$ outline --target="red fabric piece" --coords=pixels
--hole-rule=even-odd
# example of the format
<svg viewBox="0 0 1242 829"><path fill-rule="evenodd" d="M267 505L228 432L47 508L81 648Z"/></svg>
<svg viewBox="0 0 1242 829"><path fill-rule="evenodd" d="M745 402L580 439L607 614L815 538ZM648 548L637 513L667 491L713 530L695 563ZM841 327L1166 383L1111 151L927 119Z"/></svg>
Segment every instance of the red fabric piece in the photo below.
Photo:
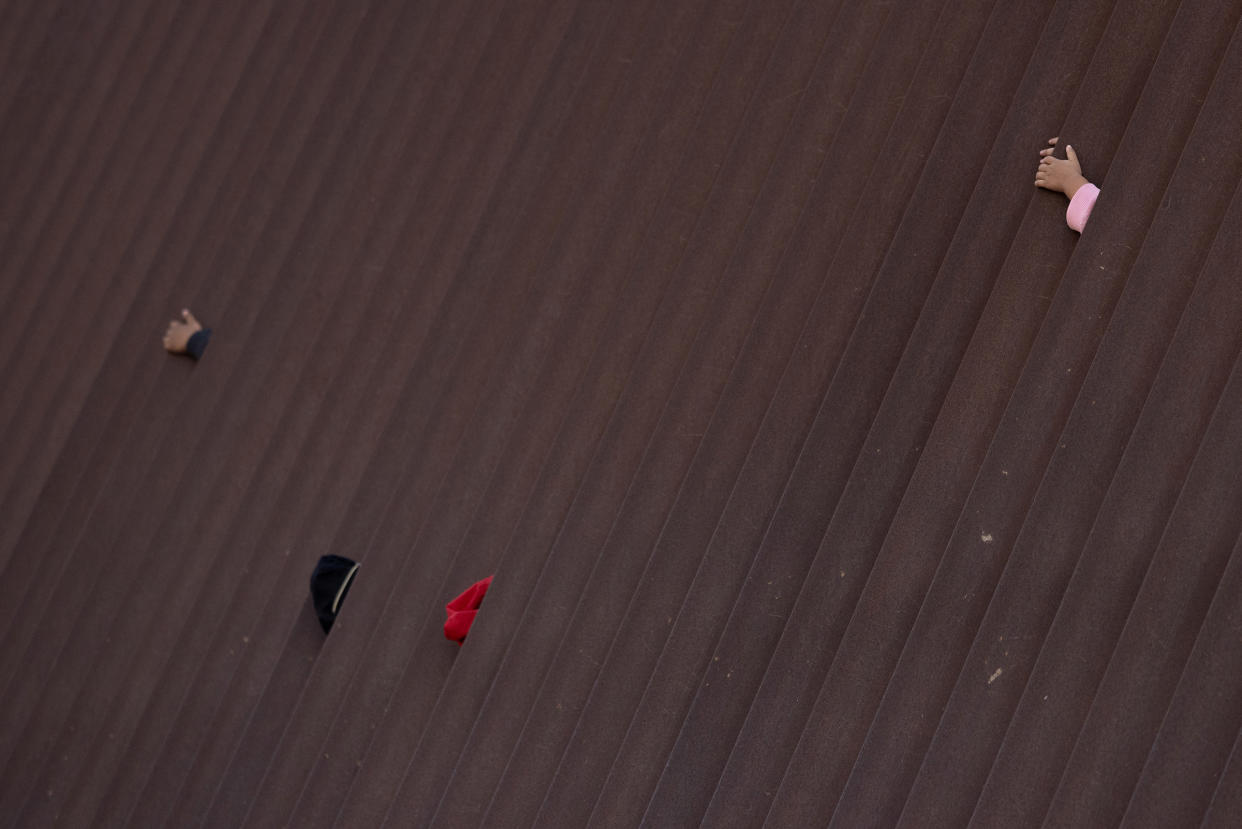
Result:
<svg viewBox="0 0 1242 829"><path fill-rule="evenodd" d="M460 644L463 642L477 614L478 609L492 581L493 575L474 584L446 605L448 616L444 626L445 637Z"/></svg>

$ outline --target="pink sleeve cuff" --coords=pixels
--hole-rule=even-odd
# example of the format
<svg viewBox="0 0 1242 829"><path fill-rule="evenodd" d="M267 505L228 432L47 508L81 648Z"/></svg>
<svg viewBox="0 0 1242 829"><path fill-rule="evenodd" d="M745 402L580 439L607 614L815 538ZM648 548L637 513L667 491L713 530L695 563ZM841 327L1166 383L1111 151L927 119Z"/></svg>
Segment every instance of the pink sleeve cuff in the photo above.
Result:
<svg viewBox="0 0 1242 829"><path fill-rule="evenodd" d="M1082 232L1089 218L1100 191L1095 185L1088 183L1081 186L1076 192L1067 208L1066 219L1068 226L1078 232Z"/></svg>

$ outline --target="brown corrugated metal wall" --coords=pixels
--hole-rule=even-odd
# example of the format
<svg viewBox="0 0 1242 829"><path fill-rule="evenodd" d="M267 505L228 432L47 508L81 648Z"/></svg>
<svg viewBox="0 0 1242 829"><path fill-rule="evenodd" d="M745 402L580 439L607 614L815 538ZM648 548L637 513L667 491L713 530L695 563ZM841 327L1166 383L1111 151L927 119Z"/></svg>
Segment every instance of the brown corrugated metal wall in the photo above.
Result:
<svg viewBox="0 0 1242 829"><path fill-rule="evenodd" d="M1242 0L676 0L381 0L104 2L0 0L0 631L0 826L141 826L1236 826L1242 823L1242 414L1242 199ZM1055 134L1076 147L1103 195L1082 238L1064 226L1064 198L1031 187L1038 149ZM337 625L325 639L308 604L307 579L317 558L331 551L362 563ZM496 579L464 648L443 639L444 602L489 573ZM200 363L163 354L160 333L183 306L215 329Z"/></svg>

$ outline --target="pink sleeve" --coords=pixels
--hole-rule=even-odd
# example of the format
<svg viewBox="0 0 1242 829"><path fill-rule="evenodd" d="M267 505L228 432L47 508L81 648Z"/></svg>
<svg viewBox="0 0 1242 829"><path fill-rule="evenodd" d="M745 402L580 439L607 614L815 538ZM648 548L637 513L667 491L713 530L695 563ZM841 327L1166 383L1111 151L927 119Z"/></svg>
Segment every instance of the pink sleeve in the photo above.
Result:
<svg viewBox="0 0 1242 829"><path fill-rule="evenodd" d="M1076 192L1067 209L1066 220L1069 227L1078 232L1082 232L1089 218L1100 191L1095 185L1088 183L1081 186Z"/></svg>

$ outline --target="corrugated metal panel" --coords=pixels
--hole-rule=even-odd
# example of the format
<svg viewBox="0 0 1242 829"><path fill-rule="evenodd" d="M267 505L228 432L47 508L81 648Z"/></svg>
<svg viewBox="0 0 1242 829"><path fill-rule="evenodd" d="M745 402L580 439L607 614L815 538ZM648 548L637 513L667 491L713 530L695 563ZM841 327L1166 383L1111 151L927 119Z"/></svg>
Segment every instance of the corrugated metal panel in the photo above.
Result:
<svg viewBox="0 0 1242 829"><path fill-rule="evenodd" d="M1237 825L1239 814L1239 596L1242 298L1236 277L1242 149L1240 2L759 0L456 2L5 3L0 8L0 372L1 810L3 825L350 826ZM1064 199L1029 187L1039 147L1059 132L1105 192L1081 239L1063 225ZM315 560L332 551L363 563L339 622L325 640L306 598ZM198 365L160 353L162 325L188 305L217 332ZM464 648L442 639L443 603L491 572L497 578Z"/></svg>

